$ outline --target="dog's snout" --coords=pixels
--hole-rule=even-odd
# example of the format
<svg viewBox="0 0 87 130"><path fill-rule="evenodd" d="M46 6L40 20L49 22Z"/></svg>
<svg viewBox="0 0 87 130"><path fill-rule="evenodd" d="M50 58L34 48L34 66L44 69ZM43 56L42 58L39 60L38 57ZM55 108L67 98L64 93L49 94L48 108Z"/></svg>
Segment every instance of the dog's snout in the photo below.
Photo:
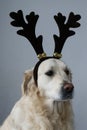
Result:
<svg viewBox="0 0 87 130"><path fill-rule="evenodd" d="M71 93L73 91L74 87L72 83L65 83L64 85L64 89L66 93Z"/></svg>
<svg viewBox="0 0 87 130"><path fill-rule="evenodd" d="M66 100L67 99L72 99L73 97L73 91L74 87L72 83L67 83L66 81L63 85L62 90L62 99Z"/></svg>

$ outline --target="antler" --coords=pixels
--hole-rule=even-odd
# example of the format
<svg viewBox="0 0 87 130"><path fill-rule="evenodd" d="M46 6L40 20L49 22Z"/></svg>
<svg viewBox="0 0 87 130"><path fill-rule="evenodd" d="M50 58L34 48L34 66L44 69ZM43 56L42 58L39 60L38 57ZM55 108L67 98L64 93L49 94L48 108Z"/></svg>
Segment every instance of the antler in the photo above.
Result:
<svg viewBox="0 0 87 130"><path fill-rule="evenodd" d="M21 35L27 38L30 42L35 50L37 54L39 59L44 58L42 57L46 57L46 55L43 50L42 43L42 39L43 39L42 35L41 35L37 37L36 38L35 30L36 24L39 17L37 14L36 16L34 12L32 12L28 15L26 15L27 24L25 21L23 17L23 14L21 10L20 9L17 13L15 12L11 12L10 15L11 18L15 20L11 22L11 26L12 25L16 27L22 27L22 29L17 31L17 34Z"/></svg>
<svg viewBox="0 0 87 130"><path fill-rule="evenodd" d="M69 29L72 28L76 28L80 26L80 23L78 23L78 19L79 21L81 17L80 15L75 15L72 11L69 15L69 17L66 23L65 24L66 17L64 16L60 13L59 12L57 16L54 16L54 18L59 28L59 36L55 35L54 34L55 48L54 53L54 57L61 58L62 55L61 54L62 49L67 38L75 34L75 31Z"/></svg>

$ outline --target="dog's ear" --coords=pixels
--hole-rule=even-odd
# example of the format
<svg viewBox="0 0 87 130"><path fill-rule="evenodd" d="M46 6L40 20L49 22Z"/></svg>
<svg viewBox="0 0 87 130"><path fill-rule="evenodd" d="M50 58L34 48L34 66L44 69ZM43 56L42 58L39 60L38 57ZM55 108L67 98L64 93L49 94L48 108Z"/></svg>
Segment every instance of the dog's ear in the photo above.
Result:
<svg viewBox="0 0 87 130"><path fill-rule="evenodd" d="M34 84L33 74L33 70L27 70L26 72L25 70L24 77L22 85L22 95L27 94L29 90L29 87L33 84Z"/></svg>

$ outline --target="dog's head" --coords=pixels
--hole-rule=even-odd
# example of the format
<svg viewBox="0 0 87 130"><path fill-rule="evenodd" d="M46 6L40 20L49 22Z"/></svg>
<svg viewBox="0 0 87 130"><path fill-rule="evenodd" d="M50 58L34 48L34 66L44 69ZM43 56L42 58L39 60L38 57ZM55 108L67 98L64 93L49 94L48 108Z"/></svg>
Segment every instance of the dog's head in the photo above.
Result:
<svg viewBox="0 0 87 130"><path fill-rule="evenodd" d="M72 75L70 70L65 64L65 63L57 59L51 58L46 60L45 60L42 62L40 64L37 71L37 86L35 83L33 76L33 71L32 73L33 69L32 71L27 71L25 78L24 84L24 88L25 92L27 89L27 85L29 89L30 85L31 87L31 84L34 84L35 87L38 88L38 89L42 96L47 97L45 98L49 98L55 101L66 100L72 99L73 95L73 89L74 87L72 83Z"/></svg>

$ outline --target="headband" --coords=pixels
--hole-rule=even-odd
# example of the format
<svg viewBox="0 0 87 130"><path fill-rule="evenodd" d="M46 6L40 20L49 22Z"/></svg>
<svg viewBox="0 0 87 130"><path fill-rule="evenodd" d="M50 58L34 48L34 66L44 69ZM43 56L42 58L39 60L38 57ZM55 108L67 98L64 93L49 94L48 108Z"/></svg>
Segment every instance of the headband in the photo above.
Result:
<svg viewBox="0 0 87 130"><path fill-rule="evenodd" d="M43 36L41 35L37 37L36 38L35 30L37 21L39 17L39 15L37 15L33 12L32 12L28 15L26 15L26 22L23 16L23 12L20 10L17 12L12 12L11 11L10 16L13 20L11 23L12 26L18 27L22 27L22 29L17 31L17 35L18 34L27 38L33 47L36 53L39 60L35 66L34 71L34 76L35 82L37 85L37 81L38 77L37 74L39 65L45 60L49 59L50 58L55 58L59 59L63 56L62 55L61 53L65 42L67 38L74 35L75 33L76 32L72 30L72 28L76 28L80 26L80 23L77 21L80 20L81 16L77 14L75 14L72 12L70 12L70 13L67 20L66 21L66 16L62 15L62 13L58 13L58 14L54 16L54 20L55 20L58 27L59 35L60 36L58 36L54 34L53 36L55 44L55 46L53 56L50 57L46 55L46 54L43 49L42 43L43 39Z"/></svg>

